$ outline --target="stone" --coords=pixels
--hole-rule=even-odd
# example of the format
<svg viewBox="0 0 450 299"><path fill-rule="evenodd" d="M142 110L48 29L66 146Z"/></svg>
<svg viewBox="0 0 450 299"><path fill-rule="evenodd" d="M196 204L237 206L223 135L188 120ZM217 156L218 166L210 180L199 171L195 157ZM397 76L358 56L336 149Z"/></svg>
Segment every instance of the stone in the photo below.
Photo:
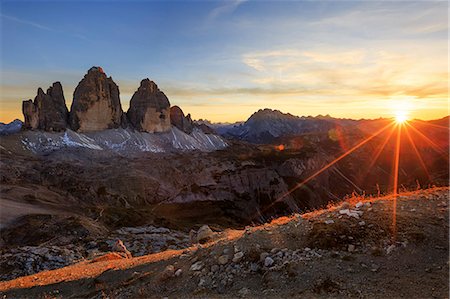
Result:
<svg viewBox="0 0 450 299"><path fill-rule="evenodd" d="M175 277L180 277L181 276L183 272L182 269L177 269L174 274Z"/></svg>
<svg viewBox="0 0 450 299"><path fill-rule="evenodd" d="M348 252L354 252L355 250L355 245L351 244L349 245L348 246Z"/></svg>
<svg viewBox="0 0 450 299"><path fill-rule="evenodd" d="M244 256L244 253L242 252L238 252L234 254L232 261L233 263L237 263L241 261Z"/></svg>
<svg viewBox="0 0 450 299"><path fill-rule="evenodd" d="M274 260L269 256L267 256L264 261L264 265L265 267L269 267L273 265L274 264Z"/></svg>
<svg viewBox="0 0 450 299"><path fill-rule="evenodd" d="M362 211L346 209L341 209L340 211L339 209L339 214L343 215L347 215L347 216L356 218L358 219L363 213Z"/></svg>
<svg viewBox="0 0 450 299"><path fill-rule="evenodd" d="M155 83L147 78L141 81L140 86L138 89L133 95L130 102L130 107L126 114L129 121L133 127L139 131L152 133L159 132L165 132L171 130L170 111L170 104L168 99L165 94L161 91Z"/></svg>
<svg viewBox="0 0 450 299"><path fill-rule="evenodd" d="M116 128L120 127L122 123L123 115L119 94L119 89L110 76L108 78L101 67L92 67L79 83L74 92L73 100L70 113L69 122L72 130L82 132L98 131L108 129Z"/></svg>
<svg viewBox="0 0 450 299"><path fill-rule="evenodd" d="M204 266L203 262L199 261L195 262L195 263L191 265L190 270L193 271L200 271L203 267Z"/></svg>
<svg viewBox="0 0 450 299"><path fill-rule="evenodd" d="M180 107L176 106L172 106L170 109L170 118L171 124L180 130L188 134L192 133L194 126L190 115L189 113L186 117Z"/></svg>
<svg viewBox="0 0 450 299"><path fill-rule="evenodd" d="M395 250L396 246L393 244L392 244L386 248L386 253L389 255L390 254Z"/></svg>
<svg viewBox="0 0 450 299"><path fill-rule="evenodd" d="M333 224L334 222L334 220L330 219L323 222L328 225L329 224Z"/></svg>
<svg viewBox="0 0 450 299"><path fill-rule="evenodd" d="M22 109L25 121L24 126L25 129L50 131L57 132L64 131L67 127L69 113L66 105L61 83L59 82L54 82L48 89L46 94L40 87L38 90L34 102L30 100L23 102Z"/></svg>
<svg viewBox="0 0 450 299"><path fill-rule="evenodd" d="M228 263L229 259L230 258L226 255L222 255L218 258L218 262L220 265L224 265Z"/></svg>
<svg viewBox="0 0 450 299"><path fill-rule="evenodd" d="M210 229L208 225L204 225L197 231L196 236L196 242L201 243L203 243L209 240L214 236L214 232Z"/></svg>
<svg viewBox="0 0 450 299"><path fill-rule="evenodd" d="M358 209L362 207L364 205L363 202L359 201L361 202L358 202L355 206L356 209Z"/></svg>

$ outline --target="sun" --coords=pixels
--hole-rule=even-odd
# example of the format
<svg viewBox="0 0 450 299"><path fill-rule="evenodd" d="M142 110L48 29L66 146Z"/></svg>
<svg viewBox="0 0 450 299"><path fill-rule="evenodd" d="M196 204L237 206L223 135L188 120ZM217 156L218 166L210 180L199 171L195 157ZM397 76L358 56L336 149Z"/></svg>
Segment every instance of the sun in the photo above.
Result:
<svg viewBox="0 0 450 299"><path fill-rule="evenodd" d="M408 116L406 112L404 111L397 111L395 115L395 119L396 123L400 123L399 124L406 122L408 120Z"/></svg>

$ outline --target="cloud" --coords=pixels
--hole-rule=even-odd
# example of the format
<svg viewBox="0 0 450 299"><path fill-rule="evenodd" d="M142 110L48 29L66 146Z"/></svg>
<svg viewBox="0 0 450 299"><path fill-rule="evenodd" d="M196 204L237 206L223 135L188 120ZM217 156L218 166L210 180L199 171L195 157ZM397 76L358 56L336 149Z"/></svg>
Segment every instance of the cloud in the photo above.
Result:
<svg viewBox="0 0 450 299"><path fill-rule="evenodd" d="M267 92L274 94L292 94L303 95L326 94L344 98L353 95L368 97L387 97L395 95L408 95L420 98L429 98L444 97L448 95L446 82L448 77L444 54L437 52L424 54L428 48L421 49L416 46L416 52L405 52L401 49L381 50L374 47L370 49L348 50L339 50L329 51L327 46L309 51L305 51L293 49L261 51L242 55L241 63L256 71L251 82L257 86L241 91L254 94Z"/></svg>
<svg viewBox="0 0 450 299"><path fill-rule="evenodd" d="M223 15L233 13L240 5L249 0L227 0L221 5L215 8L209 13L208 18L209 21L212 21L218 18Z"/></svg>
<svg viewBox="0 0 450 299"><path fill-rule="evenodd" d="M34 28L46 31L58 33L64 33L69 34L74 37L80 39L84 40L88 40L88 39L85 35L78 33L67 32L59 30L43 25L39 23L19 18L10 15L0 14L0 17L10 20L14 22L22 24L33 27Z"/></svg>
<svg viewBox="0 0 450 299"><path fill-rule="evenodd" d="M0 14L1 17L7 19L11 20L15 22L31 26L32 27L43 30L56 32L57 31L49 27L42 25L38 23L26 20L20 19L16 17L8 15L2 14Z"/></svg>
<svg viewBox="0 0 450 299"><path fill-rule="evenodd" d="M423 34L429 34L448 30L448 15L447 17L448 4L443 1L421 1L413 2L405 1L404 3L394 2L387 2L383 3L369 2L363 3L352 10L347 11L318 20L310 23L313 27L320 28L328 28L335 31L340 29L369 36L379 36L384 39L388 38L397 37L404 38L412 35Z"/></svg>

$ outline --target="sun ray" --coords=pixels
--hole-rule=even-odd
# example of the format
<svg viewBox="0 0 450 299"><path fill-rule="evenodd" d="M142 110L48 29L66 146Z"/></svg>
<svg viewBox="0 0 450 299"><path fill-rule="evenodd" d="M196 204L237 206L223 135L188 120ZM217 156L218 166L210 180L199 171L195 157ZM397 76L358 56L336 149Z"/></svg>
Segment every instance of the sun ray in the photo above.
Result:
<svg viewBox="0 0 450 299"><path fill-rule="evenodd" d="M374 165L378 159L380 155L384 149L386 145L390 139L395 130L393 129L395 128L391 128L382 144L378 147L374 157L364 173L364 177L367 175Z"/></svg>
<svg viewBox="0 0 450 299"><path fill-rule="evenodd" d="M421 124L434 127L447 130L450 130L450 127L443 126L435 124L430 123L425 121L419 120L414 120L414 122L417 122Z"/></svg>
<svg viewBox="0 0 450 299"><path fill-rule="evenodd" d="M337 158L332 161L313 174L303 181L297 184L287 192L278 198L267 207L264 210L268 209L276 203L281 201L287 196L307 183L329 168L333 165L347 156L380 134L390 127L394 125L394 123L390 123L357 144Z"/></svg>
<svg viewBox="0 0 450 299"><path fill-rule="evenodd" d="M401 124L397 124L398 127L397 132L396 144L394 160L394 173L393 194L393 208L392 231L393 239L395 242L397 234L396 217L397 202L398 192L398 180L399 168L400 154L401 138L401 134L403 125Z"/></svg>
<svg viewBox="0 0 450 299"><path fill-rule="evenodd" d="M405 133L420 163L428 178L431 182L431 177L426 166L420 153L411 135L407 129L404 129Z"/></svg>
<svg viewBox="0 0 450 299"><path fill-rule="evenodd" d="M435 151L443 155L448 161L448 156L445 150L444 150L440 147L434 142L411 124L410 123L406 123L407 126L412 129L423 139L430 144Z"/></svg>

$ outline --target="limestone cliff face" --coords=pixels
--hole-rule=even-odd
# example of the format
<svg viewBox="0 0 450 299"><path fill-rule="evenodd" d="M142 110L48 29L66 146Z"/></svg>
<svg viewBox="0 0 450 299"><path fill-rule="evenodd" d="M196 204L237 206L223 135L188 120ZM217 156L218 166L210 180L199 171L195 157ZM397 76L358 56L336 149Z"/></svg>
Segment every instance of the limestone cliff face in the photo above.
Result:
<svg viewBox="0 0 450 299"><path fill-rule="evenodd" d="M56 82L47 90L46 94L40 87L38 90L36 98L35 96L34 102L30 100L23 102L22 108L25 120L24 127L28 129L36 129L48 131L64 131L67 126L69 112L68 111L60 82Z"/></svg>
<svg viewBox="0 0 450 299"><path fill-rule="evenodd" d="M70 113L70 126L72 130L82 132L97 131L120 127L122 123L123 113L119 96L119 89L110 76L108 78L100 67L92 67L76 87Z"/></svg>
<svg viewBox="0 0 450 299"><path fill-rule="evenodd" d="M134 128L140 131L148 132L152 133L157 132L164 132L170 130L171 126L170 117L170 104L168 99L163 92L159 90L158 86L152 81L145 79L141 81L140 86L133 96L130 102L130 107L127 113L128 120Z"/></svg>
<svg viewBox="0 0 450 299"><path fill-rule="evenodd" d="M192 133L194 126L193 122L189 113L186 117L180 107L176 106L172 106L170 109L170 116L171 124L173 125L182 131L188 134Z"/></svg>
<svg viewBox="0 0 450 299"><path fill-rule="evenodd" d="M31 99L29 99L31 100L23 101L22 105L22 109L24 116L24 128L33 130L38 129L39 121L39 113L37 108L37 104L36 106Z"/></svg>

